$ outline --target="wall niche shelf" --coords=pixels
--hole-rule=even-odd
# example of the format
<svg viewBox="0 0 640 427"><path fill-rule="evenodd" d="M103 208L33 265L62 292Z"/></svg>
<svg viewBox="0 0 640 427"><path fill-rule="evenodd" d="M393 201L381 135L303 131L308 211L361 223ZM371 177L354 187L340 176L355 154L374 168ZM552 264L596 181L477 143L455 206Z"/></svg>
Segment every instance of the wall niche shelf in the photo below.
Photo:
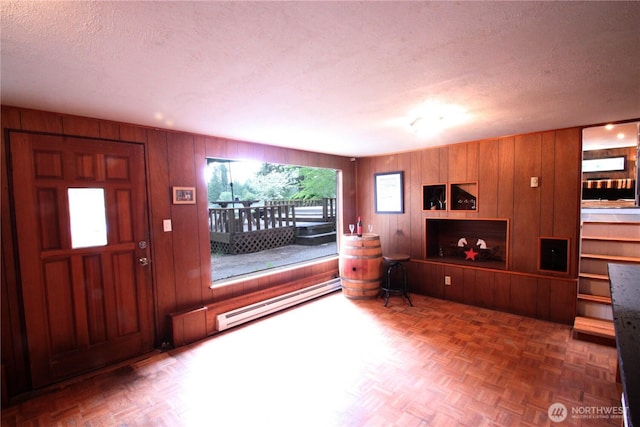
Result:
<svg viewBox="0 0 640 427"><path fill-rule="evenodd" d="M428 260L452 264L465 265L481 268L498 269L507 270L508 238L509 223L507 219L472 219L442 218L427 218L425 227L426 233L426 256Z"/></svg>
<svg viewBox="0 0 640 427"><path fill-rule="evenodd" d="M477 211L477 183L473 182L469 182L467 183L454 183L450 184L450 210Z"/></svg>
<svg viewBox="0 0 640 427"><path fill-rule="evenodd" d="M447 197L446 184L436 184L432 185L423 185L423 210L446 210L446 201Z"/></svg>
<svg viewBox="0 0 640 427"><path fill-rule="evenodd" d="M544 271L552 272L569 273L569 238L561 238L541 237L539 243L539 270Z"/></svg>
<svg viewBox="0 0 640 427"><path fill-rule="evenodd" d="M437 184L431 184L423 185L423 210L428 211L439 210L462 211L477 211L477 182L459 182L461 183Z"/></svg>

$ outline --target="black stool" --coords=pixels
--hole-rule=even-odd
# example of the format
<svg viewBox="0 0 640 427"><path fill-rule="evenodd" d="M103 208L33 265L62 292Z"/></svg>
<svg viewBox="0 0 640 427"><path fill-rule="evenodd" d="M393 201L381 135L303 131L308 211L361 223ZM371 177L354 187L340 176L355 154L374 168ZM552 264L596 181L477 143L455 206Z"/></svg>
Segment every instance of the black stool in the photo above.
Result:
<svg viewBox="0 0 640 427"><path fill-rule="evenodd" d="M405 254L393 254L382 257L384 260L390 263L389 267L387 269L387 278L385 286L382 289L384 298L385 296L385 307L387 306L389 298L391 294L404 296L407 300L410 306L413 306L408 293L408 287L407 283L408 279L408 275L405 267L402 263L410 260L410 256ZM402 275L402 284L394 284L392 281L392 277L397 276L400 272Z"/></svg>

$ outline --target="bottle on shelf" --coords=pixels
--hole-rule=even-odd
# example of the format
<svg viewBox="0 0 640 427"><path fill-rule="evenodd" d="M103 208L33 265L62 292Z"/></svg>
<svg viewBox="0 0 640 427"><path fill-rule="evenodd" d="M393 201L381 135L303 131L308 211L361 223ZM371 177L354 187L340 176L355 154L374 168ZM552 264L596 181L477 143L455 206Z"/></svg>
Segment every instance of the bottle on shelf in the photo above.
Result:
<svg viewBox="0 0 640 427"><path fill-rule="evenodd" d="M358 217L356 228L358 237L362 237L363 232L362 231L362 224L361 217Z"/></svg>

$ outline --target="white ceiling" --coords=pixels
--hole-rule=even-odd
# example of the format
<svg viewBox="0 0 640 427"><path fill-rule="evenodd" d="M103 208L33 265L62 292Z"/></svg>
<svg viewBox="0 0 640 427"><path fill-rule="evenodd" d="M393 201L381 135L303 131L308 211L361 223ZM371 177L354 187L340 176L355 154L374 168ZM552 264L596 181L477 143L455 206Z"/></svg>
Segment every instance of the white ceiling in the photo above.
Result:
<svg viewBox="0 0 640 427"><path fill-rule="evenodd" d="M615 148L637 146L640 139L640 122L629 122L610 124L604 126L588 127L583 130L583 151L600 150Z"/></svg>
<svg viewBox="0 0 640 427"><path fill-rule="evenodd" d="M640 118L640 2L235 2L34 2L2 0L1 45L1 99L3 104L53 111L355 157L413 150L424 147L559 128ZM411 127L423 105L437 105L436 120L451 126L434 135L416 134ZM464 113L464 123L450 123L446 105L453 105Z"/></svg>

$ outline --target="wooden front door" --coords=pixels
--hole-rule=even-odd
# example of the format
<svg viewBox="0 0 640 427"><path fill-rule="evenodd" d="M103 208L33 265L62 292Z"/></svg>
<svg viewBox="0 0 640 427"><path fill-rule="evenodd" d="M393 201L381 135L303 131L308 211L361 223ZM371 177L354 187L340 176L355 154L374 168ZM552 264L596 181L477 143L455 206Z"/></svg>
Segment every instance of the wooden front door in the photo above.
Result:
<svg viewBox="0 0 640 427"><path fill-rule="evenodd" d="M31 380L35 388L147 352L153 348L153 326L151 277L148 262L148 225L145 180L144 146L137 144L13 132L9 136L12 182L24 316L27 334Z"/></svg>

